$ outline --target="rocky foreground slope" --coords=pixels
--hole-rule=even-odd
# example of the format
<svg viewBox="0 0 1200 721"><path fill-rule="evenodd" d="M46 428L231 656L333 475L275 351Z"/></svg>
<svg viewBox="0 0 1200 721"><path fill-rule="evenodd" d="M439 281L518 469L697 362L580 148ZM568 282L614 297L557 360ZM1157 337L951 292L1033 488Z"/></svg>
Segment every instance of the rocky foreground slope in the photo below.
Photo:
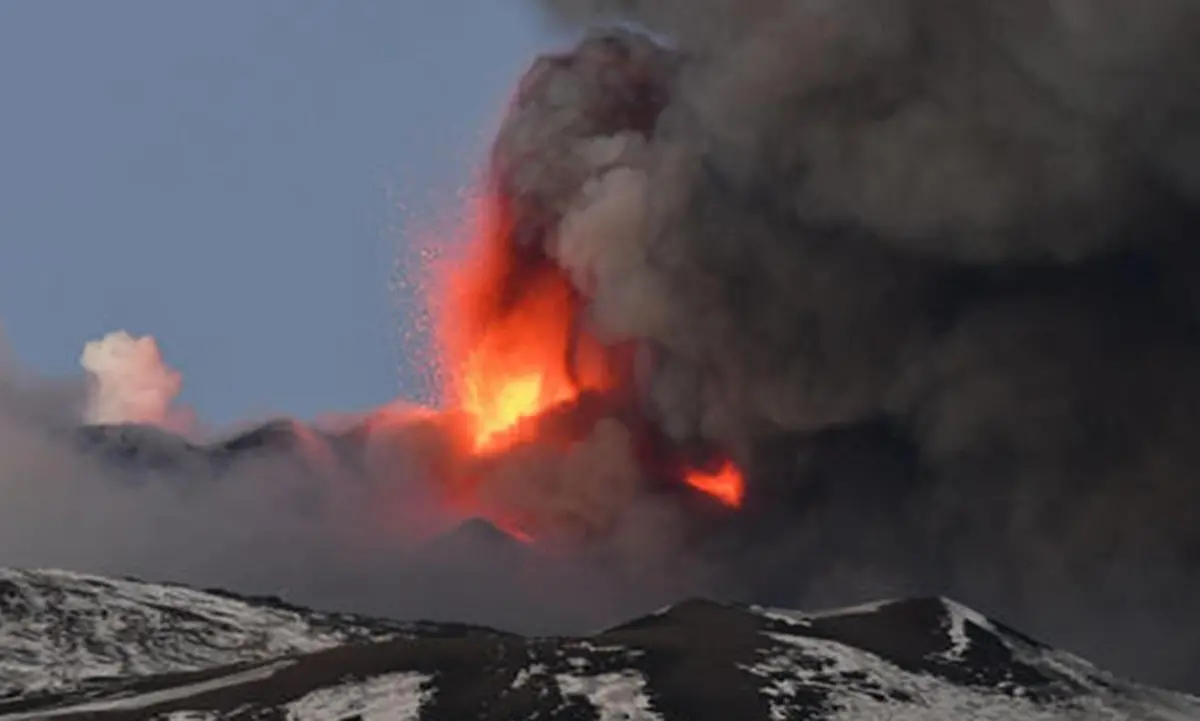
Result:
<svg viewBox="0 0 1200 721"><path fill-rule="evenodd" d="M0 580L0 721L36 719L379 721L462 721L469 719L752 721L757 719L1032 720L1099 719L1151 721L1200 720L1200 699L1128 683L943 598L902 600L817 615L692 601L584 638L526 638L487 629L445 624L406 624L303 610L276 601L53 571L1 571Z"/></svg>

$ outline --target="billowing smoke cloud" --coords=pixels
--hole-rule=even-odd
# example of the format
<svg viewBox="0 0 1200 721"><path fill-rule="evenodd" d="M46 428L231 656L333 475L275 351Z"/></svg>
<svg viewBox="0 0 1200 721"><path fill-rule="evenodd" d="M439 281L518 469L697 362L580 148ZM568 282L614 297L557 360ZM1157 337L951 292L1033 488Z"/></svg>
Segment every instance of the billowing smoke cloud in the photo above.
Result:
<svg viewBox="0 0 1200 721"><path fill-rule="evenodd" d="M165 363L154 338L147 336L136 338L124 331L117 331L86 344L79 362L91 379L90 393L84 416L84 422L98 424L133 423L154 425L183 430L190 423L190 416L185 410L172 405L182 386L182 375Z"/></svg>
<svg viewBox="0 0 1200 721"><path fill-rule="evenodd" d="M656 351L642 390L660 424L678 440L715 439L734 449L751 471L750 519L778 518L753 554L766 570L745 580L775 602L917 591L949 593L1120 669L1172 683L1200 684L1200 635L1193 618L1200 591L1200 345L1195 286L1200 259L1194 247L1200 178L1200 6L1181 0L1151 0L1136 9L1109 0L925 1L710 0L581 2L546 0L541 4L559 21L623 27L590 33L572 53L545 57L527 74L493 151L497 179L519 209L527 243L541 243L589 298L589 321L599 337L638 339Z"/></svg>

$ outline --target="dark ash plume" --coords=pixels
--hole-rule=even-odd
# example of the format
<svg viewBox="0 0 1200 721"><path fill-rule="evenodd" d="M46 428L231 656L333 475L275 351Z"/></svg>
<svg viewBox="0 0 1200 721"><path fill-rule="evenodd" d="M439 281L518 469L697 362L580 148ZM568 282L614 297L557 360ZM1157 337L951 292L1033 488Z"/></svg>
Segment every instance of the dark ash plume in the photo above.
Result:
<svg viewBox="0 0 1200 721"><path fill-rule="evenodd" d="M951 594L1118 668L1161 682L1200 687L1200 634L1192 617L1200 597L1200 343L1195 286L1200 266L1194 235L1200 228L1200 6L1183 0L1149 0L1136 8L1109 0L934 0L545 2L553 17L570 23L642 25L660 41L627 29L592 32L569 54L542 58L528 74L494 148L494 169L521 215L525 243L541 243L589 298L589 323L599 338L638 340L655 355L641 391L663 427L677 439L714 438L735 449L751 472L746 524L773 529L753 551L764 567L788 569L804 580L779 589L778 578L746 578L751 587L807 599L918 590Z"/></svg>

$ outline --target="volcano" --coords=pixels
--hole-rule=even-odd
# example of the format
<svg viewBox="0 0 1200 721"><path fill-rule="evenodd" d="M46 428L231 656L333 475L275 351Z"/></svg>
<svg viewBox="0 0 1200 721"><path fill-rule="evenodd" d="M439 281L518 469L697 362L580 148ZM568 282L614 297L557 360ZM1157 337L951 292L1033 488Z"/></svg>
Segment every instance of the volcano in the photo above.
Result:
<svg viewBox="0 0 1200 721"><path fill-rule="evenodd" d="M505 624L562 623L537 634L561 639L685 596L784 608L838 606L879 597L954 598L1114 669L1172 687L1200 689L1200 482L1200 251L1200 10L1184 0L1146 0L1135 13L1100 0L752 2L587 2L542 0L546 13L580 31L575 45L537 58L517 82L459 226L431 240L443 253L426 278L440 396L426 408L390 403L337 430L286 420L205 444L143 425L90 426L57 434L51 472L17 475L16 515L39 512L39 483L55 497L49 525L78 526L90 547L52 549L73 561L119 537L119 564L288 588L303 583L395 608L416 595L434 613L507 613ZM780 695L833 682L813 669L843 668L830 658L800 661L772 688ZM161 372L132 420L162 419L180 377ZM115 391L96 421L130 414ZM100 370L121 360L101 352L89 361ZM67 446L101 462L75 465ZM142 343L139 359L157 362L155 347ZM892 700L918 696L913 679ZM53 483L78 474L88 486ZM409 691L429 685L406 675ZM838 681L863 679L857 666Z"/></svg>

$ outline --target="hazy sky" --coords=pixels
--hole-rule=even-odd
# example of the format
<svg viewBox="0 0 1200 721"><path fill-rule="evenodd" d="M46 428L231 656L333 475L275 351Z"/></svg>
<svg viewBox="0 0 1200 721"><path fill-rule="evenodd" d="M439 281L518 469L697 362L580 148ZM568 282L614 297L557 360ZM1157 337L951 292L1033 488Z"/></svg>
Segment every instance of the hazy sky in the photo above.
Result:
<svg viewBox="0 0 1200 721"><path fill-rule="evenodd" d="M520 3L491 0L254 0L210 0L204 3L128 0L93 3L40 0L0 4L0 326L20 360L48 374L74 373L83 342L120 328L157 337L168 362L184 373L184 400L216 424L276 412L309 414L381 404L404 382L398 372L397 315L388 282L405 222L453 210L455 195L477 165L510 86L533 55L552 41L531 11Z"/></svg>

